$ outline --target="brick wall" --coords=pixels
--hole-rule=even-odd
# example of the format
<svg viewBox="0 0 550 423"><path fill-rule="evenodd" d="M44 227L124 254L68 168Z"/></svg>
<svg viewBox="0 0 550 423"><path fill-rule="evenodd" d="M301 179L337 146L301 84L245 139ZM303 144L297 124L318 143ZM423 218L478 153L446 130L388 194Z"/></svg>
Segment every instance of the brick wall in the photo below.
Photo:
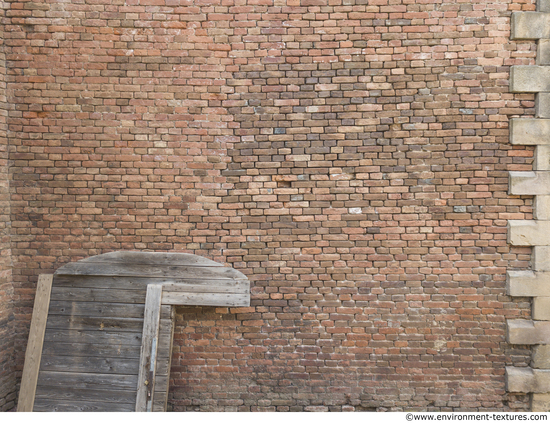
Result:
<svg viewBox="0 0 550 423"><path fill-rule="evenodd" d="M4 28L3 23L5 16L6 3L0 1L0 412L14 408L16 395L16 382L13 364L14 341L12 324L13 320L13 310L11 297L13 289L11 275L11 255L9 235L10 210L9 203L8 145L7 123L8 105L6 87L6 63L4 49Z"/></svg>
<svg viewBox="0 0 550 423"><path fill-rule="evenodd" d="M512 410L528 408L528 396L505 393L504 366L527 366L530 349L505 343L505 319L530 316L530 301L506 296L505 269L529 267L530 248L506 245L506 220L532 218L531 198L507 195L508 171L531 169L532 148L509 145L508 117L534 114L534 94L511 94L508 89L509 66L534 63L535 43L510 40L510 12L535 9L534 2L491 0L456 2L373 0L199 0L83 0L78 2L40 1L11 3L6 37L13 107L9 121L12 166L11 205L17 372L21 369L37 274L50 273L67 261L114 250L181 251L204 255L240 269L253 283L250 309L179 308L169 404L173 410L279 410Z"/></svg>

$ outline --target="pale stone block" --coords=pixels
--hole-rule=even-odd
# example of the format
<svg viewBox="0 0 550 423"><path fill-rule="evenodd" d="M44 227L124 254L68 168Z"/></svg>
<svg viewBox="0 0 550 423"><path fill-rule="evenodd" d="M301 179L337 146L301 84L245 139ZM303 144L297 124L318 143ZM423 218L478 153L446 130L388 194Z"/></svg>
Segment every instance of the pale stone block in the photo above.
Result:
<svg viewBox="0 0 550 423"><path fill-rule="evenodd" d="M550 272L516 271L508 271L506 281L508 295L513 296L525 297L550 296Z"/></svg>
<svg viewBox="0 0 550 423"><path fill-rule="evenodd" d="M550 172L541 170L541 171L528 172L510 171L509 174L509 194L514 195L550 195Z"/></svg>
<svg viewBox="0 0 550 423"><path fill-rule="evenodd" d="M534 218L537 220L550 220L550 195L537 195L534 200Z"/></svg>
<svg viewBox="0 0 550 423"><path fill-rule="evenodd" d="M511 66L510 71L510 92L550 92L550 67L545 66L516 65L518 66Z"/></svg>
<svg viewBox="0 0 550 423"><path fill-rule="evenodd" d="M537 8L536 10L540 12L550 12L550 0L537 0Z"/></svg>
<svg viewBox="0 0 550 423"><path fill-rule="evenodd" d="M550 40L548 39L540 39L537 44L537 51L536 64L539 65L549 65L550 63Z"/></svg>
<svg viewBox="0 0 550 423"><path fill-rule="evenodd" d="M546 393L540 394L542 393L533 393L531 397L531 412L546 412L550 411L550 394Z"/></svg>
<svg viewBox="0 0 550 423"><path fill-rule="evenodd" d="M533 369L529 367L511 367L507 366L505 370L506 390L510 392L537 393L543 393L550 392L550 370L537 369Z"/></svg>
<svg viewBox="0 0 550 423"><path fill-rule="evenodd" d="M531 365L533 368L544 369L550 369L550 345L535 345L532 350L532 361Z"/></svg>
<svg viewBox="0 0 550 423"><path fill-rule="evenodd" d="M550 145L550 119L530 119L512 118L510 121L510 143L517 145L540 145L545 144ZM543 94L540 94L536 97L539 97Z"/></svg>
<svg viewBox="0 0 550 423"><path fill-rule="evenodd" d="M536 95L535 108L535 114L537 118L550 118L550 93L539 93Z"/></svg>
<svg viewBox="0 0 550 423"><path fill-rule="evenodd" d="M537 145L535 152L535 157L533 168L536 171L546 171L550 170L550 145Z"/></svg>
<svg viewBox="0 0 550 423"><path fill-rule="evenodd" d="M532 313L533 319L543 321L550 321L550 297L534 297L533 300L532 309Z"/></svg>
<svg viewBox="0 0 550 423"><path fill-rule="evenodd" d="M532 254L532 268L537 272L545 272L550 271L550 246L534 246Z"/></svg>
<svg viewBox="0 0 550 423"><path fill-rule="evenodd" d="M506 335L508 343L519 345L523 345L550 344L550 322L546 321L536 321L530 320L516 319L507 321L507 331Z"/></svg>
<svg viewBox="0 0 550 423"><path fill-rule="evenodd" d="M513 12L511 19L511 39L515 40L526 39L531 40L545 38L550 38L550 14L542 12Z"/></svg>
<svg viewBox="0 0 550 423"><path fill-rule="evenodd" d="M508 243L518 246L544 246L548 244L550 237L550 221L515 220L508 220Z"/></svg>

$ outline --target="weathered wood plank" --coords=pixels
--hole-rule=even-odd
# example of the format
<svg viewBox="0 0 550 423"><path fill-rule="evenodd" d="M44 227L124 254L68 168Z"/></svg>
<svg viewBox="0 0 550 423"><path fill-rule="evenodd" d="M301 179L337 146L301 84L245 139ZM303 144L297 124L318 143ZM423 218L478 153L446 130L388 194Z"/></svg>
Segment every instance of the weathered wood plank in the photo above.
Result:
<svg viewBox="0 0 550 423"><path fill-rule="evenodd" d="M174 292L163 292L163 296L162 303L172 305L186 305L209 306L220 306L247 307L250 303L250 298L249 294L230 294L196 293Z"/></svg>
<svg viewBox="0 0 550 423"><path fill-rule="evenodd" d="M131 276L141 278L145 277L168 278L206 278L229 279L245 279L244 275L232 268L226 267L209 267L187 266L167 266L153 265L106 263L101 264L90 262L84 263L77 262L73 263L69 263L56 271L55 275L82 275L105 276Z"/></svg>
<svg viewBox="0 0 550 423"><path fill-rule="evenodd" d="M164 387L161 392L155 392L155 395L153 405L153 412L165 412L167 408L168 395L169 381L169 375L157 375L156 380L156 385L162 387L166 386L166 392L164 392Z"/></svg>
<svg viewBox="0 0 550 423"><path fill-rule="evenodd" d="M155 383L155 391L153 405L153 411L159 411L164 412L167 408L169 385L169 375L171 367L172 353L175 322L175 307L171 307L170 332L168 337L161 335L165 335L162 331L163 329L161 326L161 331L157 364L157 371ZM167 364L165 372L163 368L162 364ZM168 343L163 341L168 338Z"/></svg>
<svg viewBox="0 0 550 423"><path fill-rule="evenodd" d="M158 265L166 266L168 265L191 266L214 267L223 267L223 264L215 262L207 258L191 254L181 253L147 252L135 251L115 251L117 252L106 253L98 256L94 256L79 260L79 263L103 263L107 262L129 264Z"/></svg>
<svg viewBox="0 0 550 423"><path fill-rule="evenodd" d="M123 317L124 318L138 318L143 320L145 305L141 304L112 303L92 302L55 301L54 301L50 301L49 316L55 315L66 316L106 317L111 318ZM170 319L171 313L171 307L167 305L161 308L161 319Z"/></svg>
<svg viewBox="0 0 550 423"><path fill-rule="evenodd" d="M45 342L78 343L91 343L113 345L120 345L121 343L127 345L141 345L142 331L136 332L122 332L109 330L97 331L71 330L57 329L47 329L45 336ZM161 327L162 329L165 325L167 329L171 323L168 319L161 319Z"/></svg>
<svg viewBox="0 0 550 423"><path fill-rule="evenodd" d="M160 325L160 312L162 296L162 285L148 285L147 290L141 350L141 356L139 366L136 405L136 412L151 411L152 401L154 393L154 388L159 337Z"/></svg>
<svg viewBox="0 0 550 423"><path fill-rule="evenodd" d="M102 357L139 359L140 351L140 345L128 345L121 342L117 345L113 345L92 343L72 343L50 342L44 342L43 351L41 352L45 355L72 356L89 357Z"/></svg>
<svg viewBox="0 0 550 423"><path fill-rule="evenodd" d="M52 288L51 299L57 301L66 300L78 302L78 301L91 302L89 301L108 303L110 302L117 303L123 302L131 304L145 304L145 291L135 290L124 290L110 289L90 288L68 287L59 287L55 286Z"/></svg>
<svg viewBox="0 0 550 423"><path fill-rule="evenodd" d="M25 362L22 376L18 407L18 411L25 412L33 411L33 406L35 399L37 381L41 364L41 357L48 312L51 291L53 279L53 275L40 275L38 281L30 330L26 353L25 354Z"/></svg>
<svg viewBox="0 0 550 423"><path fill-rule="evenodd" d="M143 326L143 319L135 318L117 318L97 317L75 316L66 316L50 315L48 318L47 328L58 329L87 330L111 330L131 332L139 332Z"/></svg>
<svg viewBox="0 0 550 423"><path fill-rule="evenodd" d="M130 404L115 403L99 402L93 402L89 401L85 403L78 401L43 399L35 407L35 411L44 412L132 412L135 406L133 402Z"/></svg>
<svg viewBox="0 0 550 423"><path fill-rule="evenodd" d="M63 372L41 371L38 381L38 386L53 387L53 388L70 386L76 389L94 389L99 390L118 391L122 390L136 392L137 374L133 375L106 374L88 373L71 373Z"/></svg>
<svg viewBox="0 0 550 423"><path fill-rule="evenodd" d="M85 373L118 374L137 374L139 365L139 360L126 358L98 357L62 356L57 356L43 355L40 368L41 371L51 371Z"/></svg>
<svg viewBox="0 0 550 423"><path fill-rule="evenodd" d="M119 317L134 318L138 318L143 319L144 305L140 304L111 303L89 302L55 301L51 301L50 304L49 316L55 315L64 316L106 317L113 318Z"/></svg>
<svg viewBox="0 0 550 423"><path fill-rule="evenodd" d="M37 388L36 398L42 400L72 401L85 402L95 402L118 403L129 404L135 401L136 391L112 390L97 390L89 388L83 389L75 388L69 385L62 387L49 387L41 386Z"/></svg>
<svg viewBox="0 0 550 423"><path fill-rule="evenodd" d="M207 294L250 294L250 282L243 280L208 280L201 280L169 282L163 284L163 292Z"/></svg>
<svg viewBox="0 0 550 423"><path fill-rule="evenodd" d="M112 345L119 345L123 343L127 345L141 345L141 332L134 333L130 332L104 331L91 331L71 330L51 329L46 332L45 340L49 342L80 343L92 343Z"/></svg>
<svg viewBox="0 0 550 423"><path fill-rule="evenodd" d="M134 290L146 291L147 285L153 284L162 284L166 285L170 284L178 287L183 292L217 292L240 293L249 292L250 286L250 282L245 279L216 278L210 277L205 279L197 278L147 278L111 276L102 276L98 277L90 276L56 276L54 282L54 287L94 288L99 289Z"/></svg>

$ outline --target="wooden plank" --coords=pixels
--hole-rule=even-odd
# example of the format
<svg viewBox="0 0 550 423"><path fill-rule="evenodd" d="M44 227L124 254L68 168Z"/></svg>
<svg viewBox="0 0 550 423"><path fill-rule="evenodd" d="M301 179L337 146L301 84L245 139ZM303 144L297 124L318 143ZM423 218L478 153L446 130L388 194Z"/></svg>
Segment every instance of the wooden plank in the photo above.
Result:
<svg viewBox="0 0 550 423"><path fill-rule="evenodd" d="M140 278L146 277L151 278L206 278L229 279L247 279L244 275L233 268L225 267L173 266L149 265L135 264L101 263L101 264L90 262L85 263L77 262L75 263L69 263L56 271L55 275L82 275L105 276L130 276Z"/></svg>
<svg viewBox="0 0 550 423"><path fill-rule="evenodd" d="M137 318L143 319L144 308L144 304L109 303L93 302L80 302L52 300L50 303L49 316L55 315L64 316L106 317L113 318L118 317Z"/></svg>
<svg viewBox="0 0 550 423"><path fill-rule="evenodd" d="M131 318L138 318L143 320L145 305L141 304L114 303L94 302L52 301L50 301L49 316L56 315L98 317L103 317L114 318L118 317ZM161 319L171 319L171 306L166 305L161 308Z"/></svg>
<svg viewBox="0 0 550 423"><path fill-rule="evenodd" d="M168 282L163 285L163 292L195 293L200 294L200 293L207 294L250 294L250 282L247 280L195 280L189 284L187 281Z"/></svg>
<svg viewBox="0 0 550 423"><path fill-rule="evenodd" d="M173 343L175 324L175 307L171 307L170 333L168 345L165 345L163 342L159 343L159 362L167 363L166 373L163 372L159 365L157 371L155 395L153 409L155 411L159 411L163 412L167 410L167 406L169 387L169 375L171 368ZM166 351L169 357L165 358L160 350Z"/></svg>
<svg viewBox="0 0 550 423"><path fill-rule="evenodd" d="M212 306L247 307L250 305L250 294L217 294L171 292L163 292L162 303L172 305L184 305L207 306Z"/></svg>
<svg viewBox="0 0 550 423"><path fill-rule="evenodd" d="M70 386L76 389L87 389L106 390L111 391L115 390L119 391L122 390L136 392L137 378L137 374L131 375L108 374L88 373L71 373L63 372L41 371L38 381L38 386L51 387L53 388Z"/></svg>
<svg viewBox="0 0 550 423"><path fill-rule="evenodd" d="M142 331L136 332L121 332L108 330L98 331L71 330L55 329L47 329L45 336L45 341L50 342L75 343L92 343L112 345L119 345L122 343L128 345L141 345ZM168 319L161 319L161 327L165 326L168 327L170 323Z"/></svg>
<svg viewBox="0 0 550 423"><path fill-rule="evenodd" d="M45 340L49 342L82 343L92 343L112 345L119 345L123 343L127 345L141 345L141 339L142 333L108 331L91 331L73 330L51 329L46 332Z"/></svg>
<svg viewBox="0 0 550 423"><path fill-rule="evenodd" d="M154 393L154 387L156 368L156 357L158 348L160 325L160 312L162 296L162 285L148 285L147 290L142 339L141 356L139 366L136 405L135 412L151 411L152 401Z"/></svg>
<svg viewBox="0 0 550 423"><path fill-rule="evenodd" d="M71 401L86 402L101 402L112 403L133 404L135 401L136 391L112 390L99 390L87 388L83 389L75 388L69 385L61 387L49 387L41 386L37 388L36 398L42 402L44 400Z"/></svg>
<svg viewBox="0 0 550 423"><path fill-rule="evenodd" d="M91 343L78 343L44 342L43 351L44 355L72 356L91 357L105 357L118 358L122 357L132 359L139 359L140 353L140 345L128 345L121 342L115 345Z"/></svg>
<svg viewBox="0 0 550 423"><path fill-rule="evenodd" d="M106 330L114 330L122 332L138 332L142 330L143 324L143 319L135 318L123 318L119 317L115 318L101 317L69 316L50 315L48 318L47 328L58 329L89 330L97 330L101 331Z"/></svg>
<svg viewBox="0 0 550 423"><path fill-rule="evenodd" d="M104 262L131 264L156 265L160 265L164 266L171 265L194 266L209 267L223 267L223 264L211 260L207 258L191 254L181 253L148 252L136 251L115 251L117 252L106 253L101 255L89 257L78 261L80 263L106 263Z"/></svg>
<svg viewBox="0 0 550 423"><path fill-rule="evenodd" d="M61 400L44 399L35 407L35 411L44 412L132 412L135 406L134 402L129 404L98 402L87 401L85 404L79 401Z"/></svg>
<svg viewBox="0 0 550 423"><path fill-rule="evenodd" d="M56 275L54 286L59 287L88 288L104 289L133 290L145 291L148 284L159 284L181 286L180 290L188 292L229 292L238 293L249 292L250 286L250 282L246 279L216 278L212 277L204 278L149 278L106 276L76 276Z"/></svg>
<svg viewBox="0 0 550 423"><path fill-rule="evenodd" d="M161 376L157 375L156 380L156 385L162 387L166 386L166 393L163 388L162 392L156 392L153 404L153 412L165 412L167 409L168 394L169 380L169 375L163 375Z"/></svg>
<svg viewBox="0 0 550 423"><path fill-rule="evenodd" d="M38 281L30 330L25 357L25 362L22 376L18 407L18 411L23 412L28 412L33 411L33 406L35 398L36 388L41 361L41 356L44 337L47 320L48 310L53 279L53 275L40 275Z"/></svg>
<svg viewBox="0 0 550 423"><path fill-rule="evenodd" d="M43 355L40 368L40 371L53 371L64 372L114 374L137 374L139 365L139 359L100 357L59 356Z"/></svg>
<svg viewBox="0 0 550 423"><path fill-rule="evenodd" d="M137 290L126 290L108 289L88 288L66 287L58 287L56 286L52 288L51 299L57 301L66 300L78 302L78 301L89 302L91 301L109 303L110 302L116 303L123 302L133 304L137 303L144 304L146 292Z"/></svg>

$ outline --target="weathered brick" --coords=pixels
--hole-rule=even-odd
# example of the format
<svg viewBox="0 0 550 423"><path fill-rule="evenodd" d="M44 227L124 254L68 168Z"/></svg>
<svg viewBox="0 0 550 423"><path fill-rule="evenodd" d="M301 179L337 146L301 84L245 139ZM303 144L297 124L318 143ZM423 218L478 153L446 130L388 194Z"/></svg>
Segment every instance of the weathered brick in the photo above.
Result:
<svg viewBox="0 0 550 423"><path fill-rule="evenodd" d="M174 411L294 411L401 410L438 411L520 410L528 407L526 395L504 395L504 364L529 365L529 350L504 346L505 319L531 319L530 305L524 298L507 298L505 276L510 268L509 295L528 295L544 291L545 250L534 251L537 276L525 275L530 264L531 244L507 245L506 220L531 219L534 203L526 190L508 195L508 170L522 172L549 170L545 125L524 117L546 117L547 95L519 92L548 90L545 80L523 76L523 67L535 64L535 44L522 36L510 43L510 12L534 12L535 2L484 1L477 5L384 0L352 2L245 0L239 4L158 0L134 2L85 0L65 9L52 0L3 2L0 14L0 197L0 409L11 408L22 364L35 284L39 273L53 271L66 262L112 250L171 250L204 255L242 270L252 281L250 309L178 308L169 405ZM536 217L546 221L546 201L537 199ZM548 31L539 25L524 31ZM510 146L509 117L514 137Z"/></svg>

